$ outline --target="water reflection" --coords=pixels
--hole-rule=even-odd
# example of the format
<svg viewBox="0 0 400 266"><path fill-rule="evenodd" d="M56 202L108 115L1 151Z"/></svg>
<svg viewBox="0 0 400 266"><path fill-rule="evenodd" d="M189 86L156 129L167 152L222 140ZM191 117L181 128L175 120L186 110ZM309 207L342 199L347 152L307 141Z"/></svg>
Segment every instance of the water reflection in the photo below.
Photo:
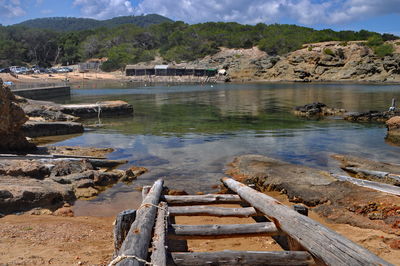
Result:
<svg viewBox="0 0 400 266"><path fill-rule="evenodd" d="M102 119L105 127L93 130L75 138L59 142L58 145L76 145L110 147L118 149L109 156L113 159L127 159L131 164L149 168L150 172L141 177L131 185L119 184L108 190L92 201L78 202L76 208L77 214L87 214L112 215L121 209L123 199L129 199L132 209L141 202L135 188L150 184L159 177L165 177L166 185L178 189L183 189L190 193L198 191L213 192L213 187L223 175L225 166L234 156L253 153L267 155L291 162L339 172L336 162L330 159L330 153L343 153L367 157L372 159L396 162L400 152L400 148L385 143L386 128L382 125L370 123L360 124L335 119L309 120L295 117L290 112L293 106L319 101L338 108L344 108L350 111L385 110L390 104L393 97L400 98L400 92L396 85L318 84L222 84L213 86L187 86L89 89L79 89L74 91L69 101L74 103L121 99L133 104L135 111L135 117L112 119ZM86 121L89 125L94 121Z"/></svg>

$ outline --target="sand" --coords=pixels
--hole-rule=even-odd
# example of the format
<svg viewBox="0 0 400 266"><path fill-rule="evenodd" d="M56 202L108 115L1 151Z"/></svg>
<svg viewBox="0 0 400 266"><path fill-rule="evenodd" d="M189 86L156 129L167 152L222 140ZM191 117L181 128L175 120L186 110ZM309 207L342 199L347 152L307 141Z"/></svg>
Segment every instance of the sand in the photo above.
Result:
<svg viewBox="0 0 400 266"><path fill-rule="evenodd" d="M112 230L114 217L58 217L50 215L37 216L25 214L19 216L11 215L0 219L0 265L107 265L113 252L113 241ZM391 241L399 237L376 230L364 229L342 224L332 224L321 218L310 210L310 217L341 234L395 265L400 265L400 249L394 249L390 247ZM275 251L283 250L271 237L263 236L255 236L253 237L239 237L216 239L192 239L187 241L188 251L198 252L230 250ZM176 224L231 224L254 223L252 218L224 218L199 216L195 217L183 217L176 217ZM284 203L291 205L284 196L277 192L268 193ZM230 207L239 207L236 205L229 205ZM228 205L218 205L227 207Z"/></svg>

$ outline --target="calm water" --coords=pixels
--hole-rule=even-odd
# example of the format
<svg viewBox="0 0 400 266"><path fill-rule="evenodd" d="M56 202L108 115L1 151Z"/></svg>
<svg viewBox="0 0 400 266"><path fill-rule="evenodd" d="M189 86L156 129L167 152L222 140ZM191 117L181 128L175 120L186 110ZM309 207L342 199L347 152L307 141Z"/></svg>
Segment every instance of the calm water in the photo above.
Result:
<svg viewBox="0 0 400 266"><path fill-rule="evenodd" d="M85 89L75 89L70 99L57 99L57 101L75 103L122 99L134 105L135 113L134 118L102 119L104 127L91 130L80 136L56 143L59 145L77 145L103 147L112 147L117 150L108 157L112 159L128 159L130 165L145 166L151 171L130 185L117 184L103 193L94 200L77 202L75 209L76 215L114 215L121 210L138 207L140 202L140 192L134 190L150 183L160 177L164 177L167 186L177 189L183 189L190 193L198 191L210 192L214 191L213 186L219 183L227 164L237 155L246 154L258 154L267 155L297 164L302 164L335 172L339 171L337 163L329 158L332 153L352 154L378 160L396 162L400 154L400 147L393 146L385 142L386 129L383 124L367 123L353 123L331 118L317 121L298 118L290 113L294 106L318 101L350 111L383 110L387 109L393 97L400 99L400 85L278 84L221 84L210 86L189 85L173 86L137 87L109 85L102 88L92 85ZM98 120L84 121L89 125L96 124Z"/></svg>

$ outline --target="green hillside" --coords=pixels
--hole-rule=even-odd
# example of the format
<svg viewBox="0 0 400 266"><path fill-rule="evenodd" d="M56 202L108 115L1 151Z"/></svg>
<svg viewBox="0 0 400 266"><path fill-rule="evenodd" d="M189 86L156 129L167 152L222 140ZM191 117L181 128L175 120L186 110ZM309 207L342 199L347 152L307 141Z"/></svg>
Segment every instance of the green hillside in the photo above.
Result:
<svg viewBox="0 0 400 266"><path fill-rule="evenodd" d="M62 17L39 18L25 21L15 25L18 26L23 26L31 28L43 29L62 32L69 31L74 31L89 30L97 28L104 27L110 28L125 24L132 24L141 27L146 27L151 25L158 24L165 22L171 22L172 20L162 16L155 14L148 14L150 15L136 16L123 16L114 18L107 20L98 20L86 18Z"/></svg>

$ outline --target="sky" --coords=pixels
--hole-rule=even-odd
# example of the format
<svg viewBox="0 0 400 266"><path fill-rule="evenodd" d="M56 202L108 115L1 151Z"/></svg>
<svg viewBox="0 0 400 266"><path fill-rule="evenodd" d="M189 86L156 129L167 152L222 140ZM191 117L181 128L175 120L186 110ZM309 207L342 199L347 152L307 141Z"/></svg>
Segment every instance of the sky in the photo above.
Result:
<svg viewBox="0 0 400 266"><path fill-rule="evenodd" d="M244 24L270 23L284 23L295 24L320 29L330 28L336 30L358 30L363 29L385 33L400 35L400 0L129 0L4 0L0 0L0 24L9 25L21 22L28 19L43 17L57 17L61 16L94 18L102 20L118 16L150 14L154 13L166 16L174 20L180 20L191 24L209 21L232 21Z"/></svg>

